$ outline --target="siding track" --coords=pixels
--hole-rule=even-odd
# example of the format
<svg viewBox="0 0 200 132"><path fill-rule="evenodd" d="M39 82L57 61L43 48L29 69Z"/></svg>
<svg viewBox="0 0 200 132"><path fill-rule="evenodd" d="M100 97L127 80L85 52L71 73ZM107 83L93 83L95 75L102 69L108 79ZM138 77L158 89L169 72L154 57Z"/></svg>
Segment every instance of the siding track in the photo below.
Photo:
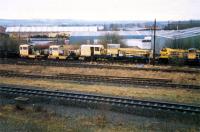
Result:
<svg viewBox="0 0 200 132"><path fill-rule="evenodd" d="M25 65L32 65L49 66L64 67L68 67L85 68L89 68L106 69L112 69L129 70L134 70L149 71L153 71L170 72L187 73L194 73L192 74L200 73L200 68L199 66L195 67L196 68L191 70L177 69L169 69L151 68L134 67L120 66L115 66L111 64L118 64L116 61L115 63L109 62L95 62L98 64L90 64L89 62L81 61L65 61L47 60L39 60L21 59L0 59L0 64L8 64ZM121 64L127 64L125 63L118 63Z"/></svg>
<svg viewBox="0 0 200 132"><path fill-rule="evenodd" d="M200 86L198 85L192 85L180 84L172 83L172 81L167 79L159 79L141 78L125 77L107 76L86 75L74 74L66 74L50 75L32 74L22 73L11 71L0 70L0 76L5 77L18 77L36 79L43 79L62 80L71 81L81 83L97 84L102 83L113 85L124 86L143 86L148 87L146 86L154 87L173 88L192 89L200 89Z"/></svg>

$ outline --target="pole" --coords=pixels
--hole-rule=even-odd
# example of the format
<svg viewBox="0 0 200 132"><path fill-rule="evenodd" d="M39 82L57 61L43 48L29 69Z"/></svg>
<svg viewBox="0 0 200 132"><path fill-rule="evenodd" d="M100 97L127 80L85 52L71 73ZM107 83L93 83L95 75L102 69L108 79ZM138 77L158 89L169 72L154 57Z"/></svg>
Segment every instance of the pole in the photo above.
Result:
<svg viewBox="0 0 200 132"><path fill-rule="evenodd" d="M21 28L21 25L19 25L19 29L18 38L18 42L20 45L21 41L21 33L20 35L21 31L20 32Z"/></svg>
<svg viewBox="0 0 200 132"><path fill-rule="evenodd" d="M156 38L156 20L155 18L154 25L154 38L153 51L153 65L155 65L155 50L156 46L155 48Z"/></svg>

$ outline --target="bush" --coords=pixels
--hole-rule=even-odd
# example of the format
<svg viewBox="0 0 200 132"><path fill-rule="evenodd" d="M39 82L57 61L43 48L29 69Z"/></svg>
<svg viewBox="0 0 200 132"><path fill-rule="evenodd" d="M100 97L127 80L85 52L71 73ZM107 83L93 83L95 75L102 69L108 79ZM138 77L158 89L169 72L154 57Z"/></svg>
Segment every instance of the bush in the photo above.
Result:
<svg viewBox="0 0 200 132"><path fill-rule="evenodd" d="M11 38L8 36L4 35L0 35L0 57L6 57L10 55L8 54L18 54L19 52L19 44L16 39L12 38Z"/></svg>

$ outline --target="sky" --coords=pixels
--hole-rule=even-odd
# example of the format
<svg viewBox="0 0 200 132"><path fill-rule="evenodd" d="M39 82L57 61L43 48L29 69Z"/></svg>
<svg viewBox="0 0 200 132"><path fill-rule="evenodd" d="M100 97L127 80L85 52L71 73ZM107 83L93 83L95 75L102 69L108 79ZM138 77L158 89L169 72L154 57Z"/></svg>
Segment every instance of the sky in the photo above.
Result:
<svg viewBox="0 0 200 132"><path fill-rule="evenodd" d="M90 20L154 20L155 18L162 21L165 20L181 20L200 19L200 0L0 0L1 5L0 6L0 18L3 19L67 19Z"/></svg>

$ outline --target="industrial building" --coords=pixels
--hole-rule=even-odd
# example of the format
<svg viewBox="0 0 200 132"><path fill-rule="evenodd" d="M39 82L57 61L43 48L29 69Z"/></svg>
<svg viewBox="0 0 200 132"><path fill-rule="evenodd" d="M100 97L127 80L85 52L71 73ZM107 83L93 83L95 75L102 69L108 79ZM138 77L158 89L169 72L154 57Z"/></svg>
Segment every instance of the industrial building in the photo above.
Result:
<svg viewBox="0 0 200 132"><path fill-rule="evenodd" d="M123 39L144 39L145 36L150 36L151 34L151 32L147 31L100 31L96 32L72 32L70 35L70 43L86 42L84 41L88 40L92 43L96 42L106 35L109 34L116 34L120 36L122 40Z"/></svg>
<svg viewBox="0 0 200 132"><path fill-rule="evenodd" d="M183 49L195 48L200 49L200 27L195 27L197 28L193 28L182 30L174 30L157 34L156 39L156 52L158 52L164 47L176 48Z"/></svg>

